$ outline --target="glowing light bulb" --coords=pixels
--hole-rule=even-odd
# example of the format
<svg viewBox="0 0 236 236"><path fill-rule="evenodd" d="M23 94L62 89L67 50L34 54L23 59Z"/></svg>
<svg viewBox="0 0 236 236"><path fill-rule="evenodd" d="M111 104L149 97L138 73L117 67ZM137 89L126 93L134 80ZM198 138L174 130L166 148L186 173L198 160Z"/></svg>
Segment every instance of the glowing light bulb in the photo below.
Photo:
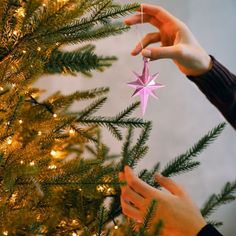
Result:
<svg viewBox="0 0 236 236"><path fill-rule="evenodd" d="M75 134L75 130L71 129L70 129L69 133L72 135Z"/></svg>
<svg viewBox="0 0 236 236"><path fill-rule="evenodd" d="M30 166L34 166L35 164L35 162L33 160L31 163L30 161Z"/></svg>
<svg viewBox="0 0 236 236"><path fill-rule="evenodd" d="M72 236L77 236L77 234L76 233L72 233Z"/></svg>
<svg viewBox="0 0 236 236"><path fill-rule="evenodd" d="M37 51L41 51L41 47L39 47L38 46Z"/></svg>
<svg viewBox="0 0 236 236"><path fill-rule="evenodd" d="M55 165L52 165L48 166L48 169L55 170L53 169L57 169L57 166Z"/></svg>
<svg viewBox="0 0 236 236"><path fill-rule="evenodd" d="M0 90L3 91L5 89L2 87L0 87Z"/></svg>
<svg viewBox="0 0 236 236"><path fill-rule="evenodd" d="M51 150L51 153L49 153L53 156L56 156L57 152L55 150Z"/></svg>
<svg viewBox="0 0 236 236"><path fill-rule="evenodd" d="M44 7L46 7L46 4L44 3L41 5Z"/></svg>
<svg viewBox="0 0 236 236"><path fill-rule="evenodd" d="M56 46L59 46L61 44L58 42L57 41Z"/></svg>
<svg viewBox="0 0 236 236"><path fill-rule="evenodd" d="M117 224L116 226L115 224L114 229L117 230L118 228Z"/></svg>
<svg viewBox="0 0 236 236"><path fill-rule="evenodd" d="M81 187L80 189L79 187L79 191L82 191Z"/></svg>
<svg viewBox="0 0 236 236"><path fill-rule="evenodd" d="M12 139L10 138L9 137L7 141L8 145L11 145L12 143Z"/></svg>
<svg viewBox="0 0 236 236"><path fill-rule="evenodd" d="M8 235L8 231L3 231L3 235Z"/></svg>
<svg viewBox="0 0 236 236"><path fill-rule="evenodd" d="M56 118L57 118L57 114L53 114L53 117Z"/></svg>
<svg viewBox="0 0 236 236"><path fill-rule="evenodd" d="M23 120L19 120L19 123L22 124L23 122Z"/></svg>
<svg viewBox="0 0 236 236"><path fill-rule="evenodd" d="M25 162L22 160L21 159L20 164L23 164Z"/></svg>
<svg viewBox="0 0 236 236"><path fill-rule="evenodd" d="M38 135L41 136L42 134L42 132L40 131L38 131Z"/></svg>
<svg viewBox="0 0 236 236"><path fill-rule="evenodd" d="M27 51L25 50L22 51L25 55Z"/></svg>

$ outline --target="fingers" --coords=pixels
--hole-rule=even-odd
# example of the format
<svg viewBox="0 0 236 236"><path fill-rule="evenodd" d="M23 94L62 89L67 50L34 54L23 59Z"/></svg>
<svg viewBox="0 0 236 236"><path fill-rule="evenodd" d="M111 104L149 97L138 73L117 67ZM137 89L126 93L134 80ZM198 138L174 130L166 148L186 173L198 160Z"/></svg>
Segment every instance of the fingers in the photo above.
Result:
<svg viewBox="0 0 236 236"><path fill-rule="evenodd" d="M161 198L161 191L153 188L143 181L136 176L134 174L131 168L127 166L125 166L125 172L124 172L126 180L129 186L136 192L145 198L150 198L150 195L155 195L159 194Z"/></svg>
<svg viewBox="0 0 236 236"><path fill-rule="evenodd" d="M127 25L133 25L143 23L149 23L155 26L156 27L157 27L161 24L156 20L157 19L147 14L136 14L138 15L134 15L126 19L125 19L124 23Z"/></svg>
<svg viewBox="0 0 236 236"><path fill-rule="evenodd" d="M142 55L145 57L149 58L153 60L161 59L166 58L175 59L179 56L179 52L177 47L175 46L168 46L166 47L159 47L143 49L142 51Z"/></svg>
<svg viewBox="0 0 236 236"><path fill-rule="evenodd" d="M151 16L155 17L155 19L160 23L158 24L163 24L168 21L177 22L177 18L175 17L166 10L165 9L161 7L156 5L146 4L142 4L142 6L143 12ZM140 11L141 11L141 8L137 10Z"/></svg>
<svg viewBox="0 0 236 236"><path fill-rule="evenodd" d="M135 48L135 49L130 53L134 56L138 55L142 50L144 48L149 45L149 44L154 43L160 42L161 38L161 34L158 32L153 32L155 33L150 33L145 36L142 40Z"/></svg>
<svg viewBox="0 0 236 236"><path fill-rule="evenodd" d="M178 196L182 196L185 192L182 187L175 182L171 179L163 176L159 174L155 174L155 179L160 185L161 186L168 190L171 193Z"/></svg>
<svg viewBox="0 0 236 236"><path fill-rule="evenodd" d="M129 204L122 198L121 197L121 202L122 210L123 214L124 214L129 217L132 218L138 222L142 222L142 217L143 219L141 212L137 209Z"/></svg>

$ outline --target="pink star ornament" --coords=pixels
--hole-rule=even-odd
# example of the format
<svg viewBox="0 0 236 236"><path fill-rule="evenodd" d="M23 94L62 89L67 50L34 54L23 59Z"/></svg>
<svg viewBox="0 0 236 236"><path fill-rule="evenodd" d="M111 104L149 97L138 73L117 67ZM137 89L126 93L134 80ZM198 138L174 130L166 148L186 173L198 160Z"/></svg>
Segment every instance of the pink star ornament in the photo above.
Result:
<svg viewBox="0 0 236 236"><path fill-rule="evenodd" d="M159 74L159 73L152 75L149 74L149 67L148 63L150 59L144 57L143 59L144 61L144 66L142 75L139 75L135 72L133 72L136 78L136 81L135 81L128 83L129 86L136 89L132 96L132 97L140 95L141 103L142 113L144 116L147 106L148 100L150 95L155 98L158 99L157 95L155 94L155 90L165 87L165 86L155 82Z"/></svg>

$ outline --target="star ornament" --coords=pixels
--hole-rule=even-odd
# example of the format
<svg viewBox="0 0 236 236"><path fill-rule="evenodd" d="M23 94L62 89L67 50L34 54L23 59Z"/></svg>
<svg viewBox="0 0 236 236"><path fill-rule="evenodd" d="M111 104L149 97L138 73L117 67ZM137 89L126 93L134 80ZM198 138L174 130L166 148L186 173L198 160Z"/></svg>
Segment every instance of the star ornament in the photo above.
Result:
<svg viewBox="0 0 236 236"><path fill-rule="evenodd" d="M165 87L165 86L155 82L159 74L159 73L152 75L149 74L149 67L148 63L150 59L144 57L143 59L144 61L144 66L142 75L140 75L135 72L133 72L136 78L136 81L135 81L128 83L129 86L136 89L132 96L132 97L137 96L139 95L140 97L141 102L142 114L144 115L146 110L149 97L150 96L154 97L154 98L158 99L157 95L155 94L155 90Z"/></svg>

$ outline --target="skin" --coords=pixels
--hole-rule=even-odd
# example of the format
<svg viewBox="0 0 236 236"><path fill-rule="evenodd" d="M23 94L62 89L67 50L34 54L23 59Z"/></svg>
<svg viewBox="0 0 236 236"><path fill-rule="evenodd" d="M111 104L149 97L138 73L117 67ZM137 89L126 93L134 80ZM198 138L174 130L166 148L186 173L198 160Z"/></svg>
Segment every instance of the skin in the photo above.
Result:
<svg viewBox="0 0 236 236"><path fill-rule="evenodd" d="M153 226L148 230L152 233L153 227L161 218L164 223L164 227L162 230L162 236L196 236L199 231L206 225L206 222L195 204L183 188L172 180L159 174L155 174L155 179L159 184L162 187L167 190L165 192L150 186L135 175L130 167L125 166L124 172L119 172L119 178L121 182L126 181L128 184L121 187L121 204L123 213L137 222L135 228L137 230L143 222L144 216L153 199L157 200L157 208L151 224Z"/></svg>
<svg viewBox="0 0 236 236"><path fill-rule="evenodd" d="M211 58L200 45L192 33L189 29L184 23L161 7L147 4L142 4L143 14L143 22L148 23L154 26L157 30L157 31L147 34L137 45L133 50L131 54L134 56L138 55L140 52L144 56L154 60L166 58L172 59L178 67L183 74L190 76L198 76L205 73L210 70L212 66L212 62ZM141 14L137 14L127 18L124 22L128 25L133 25L141 23L142 19ZM149 45L155 43L160 43L160 46L148 47ZM141 12L141 9L137 10Z"/></svg>

